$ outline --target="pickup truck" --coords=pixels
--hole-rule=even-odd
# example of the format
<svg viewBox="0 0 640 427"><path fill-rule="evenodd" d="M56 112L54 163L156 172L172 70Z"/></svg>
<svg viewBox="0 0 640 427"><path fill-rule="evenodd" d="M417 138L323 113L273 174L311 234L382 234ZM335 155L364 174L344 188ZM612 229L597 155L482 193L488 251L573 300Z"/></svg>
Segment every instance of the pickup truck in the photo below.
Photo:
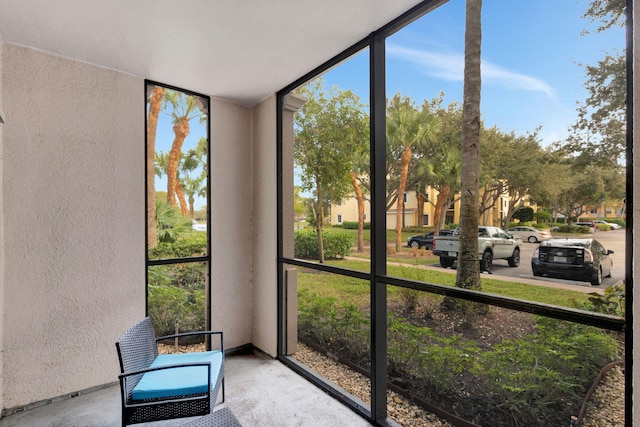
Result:
<svg viewBox="0 0 640 427"><path fill-rule="evenodd" d="M487 226L480 226L478 234L478 256L481 271L491 272L492 264L494 259L506 259L510 267L517 267L520 262L520 248L522 244L522 240L514 237L497 227ZM441 266L446 268L451 267L458 257L459 243L459 230L457 230L450 236L435 236L433 240L433 254L439 257Z"/></svg>

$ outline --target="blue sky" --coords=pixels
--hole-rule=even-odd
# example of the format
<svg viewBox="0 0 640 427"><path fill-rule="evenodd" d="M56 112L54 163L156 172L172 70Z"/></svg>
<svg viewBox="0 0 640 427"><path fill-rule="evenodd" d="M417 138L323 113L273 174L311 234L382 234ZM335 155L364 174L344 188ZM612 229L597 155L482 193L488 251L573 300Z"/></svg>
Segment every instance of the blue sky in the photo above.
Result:
<svg viewBox="0 0 640 427"><path fill-rule="evenodd" d="M578 64L594 65L605 56L605 52L623 51L625 40L624 29L612 29L600 34L581 35L585 29L595 29L596 25L581 17L590 3L586 0L484 0L482 14L482 94L481 113L486 126L497 126L504 131L514 131L518 134L525 134L541 127L539 134L543 146L566 138L569 128L576 118L576 103L587 96L583 86L585 79L584 69ZM397 93L410 97L419 105L426 99L431 99L445 92L445 106L454 101L461 103L463 86L465 0L451 0L445 4L391 36L387 41L387 96ZM324 74L325 84L355 91L367 105L369 94L369 52L364 51ZM159 121L157 149L167 152L173 139L172 128L166 113L162 113ZM194 119L191 123L191 135L186 139L183 152L193 147L204 131ZM156 190L166 190L166 178L156 178ZM205 201L200 199L196 201L196 210L204 206Z"/></svg>
<svg viewBox="0 0 640 427"><path fill-rule="evenodd" d="M583 87L585 76L584 70L579 64L594 64L605 56L605 52L622 51L625 41L624 29L612 29L600 34L580 35L586 29L594 29L596 25L581 17L590 2L583 0L484 0L482 14L482 94L481 113L486 125L521 134L532 132L539 126L542 145L564 139L568 134L567 129L576 119L576 102L585 98L586 93ZM449 2L399 31L387 40L387 96L399 93L409 96L419 104L425 99L431 99L445 92L445 104L455 101L461 103L463 87L465 0L450 0ZM364 52L327 72L324 77L326 84L352 90L360 96L363 102L368 103L368 52Z"/></svg>

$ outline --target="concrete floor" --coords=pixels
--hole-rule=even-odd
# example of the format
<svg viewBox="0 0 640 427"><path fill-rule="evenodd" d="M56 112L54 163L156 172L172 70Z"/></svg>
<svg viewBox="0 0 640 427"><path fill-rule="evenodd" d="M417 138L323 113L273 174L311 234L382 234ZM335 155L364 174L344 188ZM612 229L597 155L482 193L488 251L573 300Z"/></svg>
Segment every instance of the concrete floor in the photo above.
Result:
<svg viewBox="0 0 640 427"><path fill-rule="evenodd" d="M254 354L234 354L225 358L225 406L229 407L244 427L299 427L312 426L316 427L331 426L363 427L372 425L338 401L337 401L279 362L261 353ZM32 409L0 419L0 427L8 427L27 426L32 427L47 426L66 427L119 426L121 422L120 393L118 385ZM143 427L179 426L193 419L192 418L137 425Z"/></svg>

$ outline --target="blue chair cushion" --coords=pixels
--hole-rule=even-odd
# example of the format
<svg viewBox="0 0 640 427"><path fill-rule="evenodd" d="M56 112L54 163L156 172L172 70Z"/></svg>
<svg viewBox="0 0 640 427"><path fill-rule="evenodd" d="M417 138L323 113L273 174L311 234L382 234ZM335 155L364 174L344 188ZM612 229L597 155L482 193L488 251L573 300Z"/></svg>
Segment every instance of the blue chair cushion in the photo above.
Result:
<svg viewBox="0 0 640 427"><path fill-rule="evenodd" d="M206 376L207 372L207 366L195 366L166 369L144 373L132 392L132 400L138 400L166 398L207 392L208 381ZM211 383L213 387L221 369L222 355L220 351L168 354L161 354L157 356L149 368L171 365L198 362L209 362L211 366Z"/></svg>

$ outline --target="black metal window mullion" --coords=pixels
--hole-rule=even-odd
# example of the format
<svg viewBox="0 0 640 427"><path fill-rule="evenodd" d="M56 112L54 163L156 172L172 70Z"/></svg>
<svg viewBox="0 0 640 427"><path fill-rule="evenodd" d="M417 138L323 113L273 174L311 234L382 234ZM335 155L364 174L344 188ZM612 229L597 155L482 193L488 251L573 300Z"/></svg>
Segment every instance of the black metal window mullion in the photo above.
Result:
<svg viewBox="0 0 640 427"><path fill-rule="evenodd" d="M384 172L386 168L386 130L385 61L385 37L372 34L370 45L370 97L371 101L370 122L370 170L372 190L372 198L371 263L370 296L371 304L371 414L375 423L384 424L387 417L387 339L386 327L387 307L387 285L378 279L387 275L386 254L386 177Z"/></svg>
<svg viewBox="0 0 640 427"><path fill-rule="evenodd" d="M633 124L634 110L634 26L634 6L635 0L626 0L626 31L627 35L626 56L627 93L626 104L626 129L627 133L626 144L626 172L627 176L625 205L626 221L625 280L625 303L626 307L625 322L628 327L625 333L625 425L631 425L633 418L633 382L634 360L633 306L635 297L634 292L633 274L634 254L634 231L635 227L633 215L634 209L633 197L634 193L634 128Z"/></svg>

